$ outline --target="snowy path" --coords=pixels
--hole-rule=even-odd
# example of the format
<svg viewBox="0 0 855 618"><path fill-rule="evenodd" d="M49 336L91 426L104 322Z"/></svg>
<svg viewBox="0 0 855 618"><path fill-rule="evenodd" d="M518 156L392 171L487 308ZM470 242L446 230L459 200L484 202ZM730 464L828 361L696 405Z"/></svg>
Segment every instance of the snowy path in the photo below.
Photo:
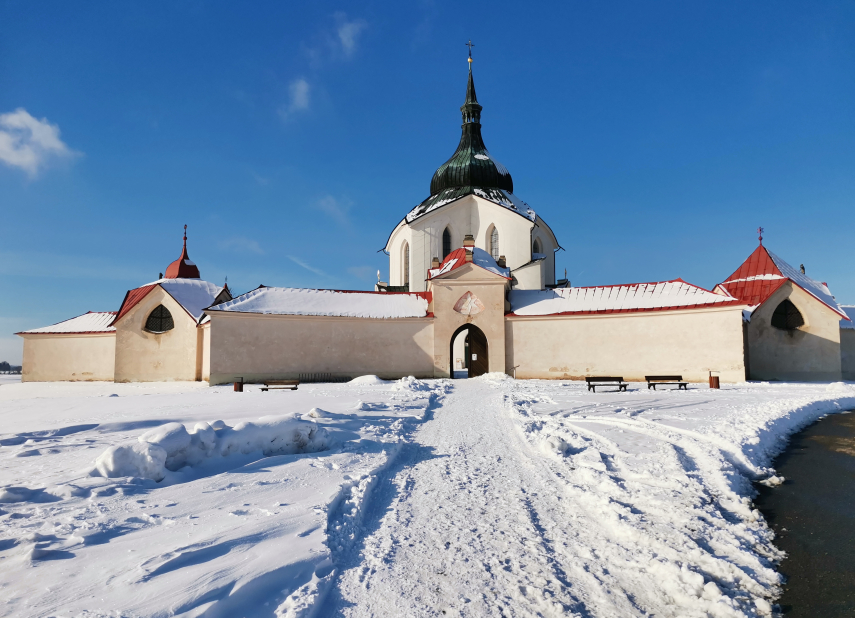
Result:
<svg viewBox="0 0 855 618"><path fill-rule="evenodd" d="M773 566L780 555L772 544L773 535L751 507L747 477L762 478L770 473L744 455L740 441L704 432L705 427L736 429L734 435L752 445L751 429L763 429L766 418L811 402L791 399L753 411L742 401L743 417L722 422L709 410L733 408L745 393L715 393L722 401L710 400L709 390L678 394L635 392L632 397L604 395L594 399L574 386L526 382L474 380L456 381L432 419L415 434L413 443L398 459L395 473L375 495L375 522L360 550L338 564L345 569L318 615L371 616L767 616L780 582ZM687 409L706 411L708 424L694 422L692 430L678 426Z"/></svg>
<svg viewBox="0 0 855 618"><path fill-rule="evenodd" d="M363 562L342 575L340 590L346 616L393 615L403 598L409 601L408 615L466 614L483 616L561 614L571 607L584 614L584 603L575 597L565 569L572 568L555 549L567 546L569 530L545 529L542 521L555 522L565 518L554 478L538 456L528 458L522 438L509 415L496 413L504 408L504 393L483 383L460 381L434 415L434 420L418 432L413 452L432 452L421 462L405 461L403 470L394 479L396 495L378 530L366 541Z"/></svg>

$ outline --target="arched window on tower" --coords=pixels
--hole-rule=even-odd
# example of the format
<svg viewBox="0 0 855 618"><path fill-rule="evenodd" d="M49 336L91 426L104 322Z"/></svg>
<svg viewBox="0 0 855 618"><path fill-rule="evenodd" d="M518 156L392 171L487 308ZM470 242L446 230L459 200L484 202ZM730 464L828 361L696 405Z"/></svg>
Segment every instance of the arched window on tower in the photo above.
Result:
<svg viewBox="0 0 855 618"><path fill-rule="evenodd" d="M174 323L173 318L169 310L162 305L158 305L149 315L146 321L145 330L155 333L162 333L170 330L174 328Z"/></svg>
<svg viewBox="0 0 855 618"><path fill-rule="evenodd" d="M409 286L410 278L410 251L409 244L405 241L403 251L403 262L402 266L403 270L403 286Z"/></svg>
<svg viewBox="0 0 855 618"><path fill-rule="evenodd" d="M785 299L778 305L773 313L771 320L771 324L776 328L783 330L792 331L804 325L804 321L803 317L796 307L789 299Z"/></svg>
<svg viewBox="0 0 855 618"><path fill-rule="evenodd" d="M443 231L442 240L442 249L443 259L449 255L452 251L451 246L452 246L451 239L451 234L449 228L447 228Z"/></svg>
<svg viewBox="0 0 855 618"><path fill-rule="evenodd" d="M532 252L535 254L543 254L542 246L540 241L539 239L535 239L533 245Z"/></svg>
<svg viewBox="0 0 855 618"><path fill-rule="evenodd" d="M499 244L499 235L496 227L494 225L490 233L490 253L494 260L498 260L500 255Z"/></svg>

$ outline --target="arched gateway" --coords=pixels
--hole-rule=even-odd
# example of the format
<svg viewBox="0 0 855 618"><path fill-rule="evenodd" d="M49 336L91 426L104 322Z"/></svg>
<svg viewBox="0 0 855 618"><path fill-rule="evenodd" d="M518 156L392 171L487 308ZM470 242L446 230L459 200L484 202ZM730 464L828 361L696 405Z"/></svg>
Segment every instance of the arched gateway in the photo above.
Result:
<svg viewBox="0 0 855 618"><path fill-rule="evenodd" d="M450 338L450 352L449 356L450 362L449 374L454 378L455 363L454 344L458 336L466 336L465 352L467 356L464 363L464 367L468 368L468 377L476 377L489 372L488 342L486 336L482 330L473 324L464 324L457 329Z"/></svg>

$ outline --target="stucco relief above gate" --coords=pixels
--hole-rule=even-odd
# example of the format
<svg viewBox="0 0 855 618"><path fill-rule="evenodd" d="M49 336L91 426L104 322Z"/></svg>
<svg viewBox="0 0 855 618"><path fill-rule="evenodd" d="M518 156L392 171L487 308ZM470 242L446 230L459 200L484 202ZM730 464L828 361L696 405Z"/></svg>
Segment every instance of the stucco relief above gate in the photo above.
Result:
<svg viewBox="0 0 855 618"><path fill-rule="evenodd" d="M485 307L479 298L470 292L468 291L454 304L453 310L464 315L472 316L484 311Z"/></svg>

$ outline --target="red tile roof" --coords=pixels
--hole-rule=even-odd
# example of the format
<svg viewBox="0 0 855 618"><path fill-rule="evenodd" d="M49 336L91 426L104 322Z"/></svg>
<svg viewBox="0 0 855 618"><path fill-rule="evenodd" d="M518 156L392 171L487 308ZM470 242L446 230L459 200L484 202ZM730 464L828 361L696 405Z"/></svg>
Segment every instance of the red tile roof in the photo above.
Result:
<svg viewBox="0 0 855 618"><path fill-rule="evenodd" d="M158 285L156 284L151 284L128 291L112 324L114 324L120 320L125 315L149 293Z"/></svg>
<svg viewBox="0 0 855 618"><path fill-rule="evenodd" d="M732 297L742 300L753 307L761 305L779 288L788 281L793 283L837 313L843 318L847 319L845 312L841 309L830 292L826 284L814 280L797 270L771 252L761 244L736 271L718 286Z"/></svg>

